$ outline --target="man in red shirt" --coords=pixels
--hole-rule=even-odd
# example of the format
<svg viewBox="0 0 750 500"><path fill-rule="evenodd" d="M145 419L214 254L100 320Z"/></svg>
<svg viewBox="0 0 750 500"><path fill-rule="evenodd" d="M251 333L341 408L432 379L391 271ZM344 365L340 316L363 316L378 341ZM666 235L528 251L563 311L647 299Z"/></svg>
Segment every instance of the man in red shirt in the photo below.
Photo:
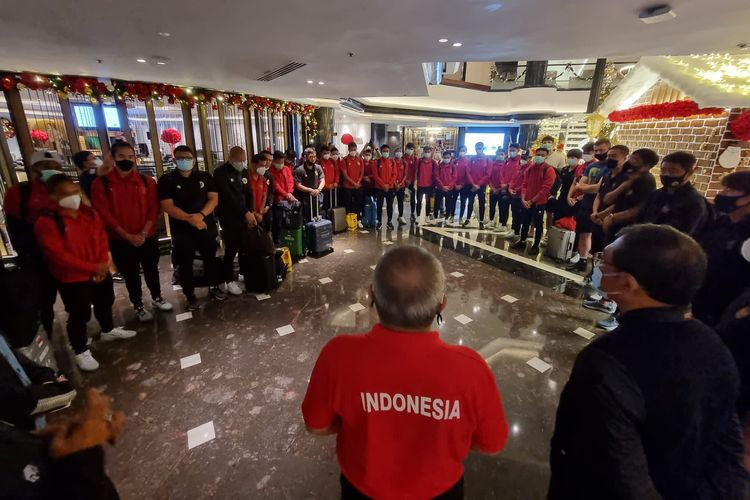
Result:
<svg viewBox="0 0 750 500"><path fill-rule="evenodd" d="M447 150L442 153L442 160L435 170L435 210L436 218L442 213L444 216L444 224L448 225L451 215L455 210L455 168L452 160L450 151ZM446 205L443 209L443 201Z"/></svg>
<svg viewBox="0 0 750 500"><path fill-rule="evenodd" d="M410 197L410 219L412 223L416 220L416 210L417 188L415 182L416 179L415 170L417 159L415 155L415 147L413 143L407 143L404 153L404 160L406 167L406 175L405 179L406 187L408 188Z"/></svg>
<svg viewBox="0 0 750 500"><path fill-rule="evenodd" d="M460 209L458 218L456 219L454 213L454 224L462 224L471 187L468 183L467 172L470 162L467 156L467 147L462 145L459 149L458 157L455 163L455 201L456 205L460 200Z"/></svg>
<svg viewBox="0 0 750 500"><path fill-rule="evenodd" d="M382 215L383 203L385 200L388 219L387 226L388 230L393 230L394 226L392 222L393 214L393 202L395 195L397 176L396 167L394 162L390 157L390 149L387 144L383 144L380 149L381 153L381 157L377 162L372 171L372 178L374 182L376 193L377 219L377 230L382 229Z"/></svg>
<svg viewBox="0 0 750 500"><path fill-rule="evenodd" d="M434 172L437 167L437 163L432 158L432 148L429 146L424 146L422 156L415 164L414 168L415 180L414 182L417 187L416 206L416 217L420 218L423 197L426 197L425 214L426 222L433 221L430 202L434 192Z"/></svg>
<svg viewBox="0 0 750 500"><path fill-rule="evenodd" d="M362 160L357 154L357 148L356 143L352 142L348 144L348 156L343 160L344 164L341 173L344 180L343 184L345 197L345 202L347 213L354 213L358 215L359 221L359 228L363 227L361 222L364 203L363 184L364 165Z"/></svg>
<svg viewBox="0 0 750 500"><path fill-rule="evenodd" d="M326 181L323 192L323 209L326 211L334 207L334 199L333 192L338 188L340 171L336 166L336 162L331 157L331 150L326 146L321 147L321 158L320 165L323 170Z"/></svg>
<svg viewBox="0 0 750 500"><path fill-rule="evenodd" d="M264 221L269 210L267 202L267 197L269 181L265 176L267 169L266 156L261 154L254 155L248 168L248 175L250 187L252 191L253 209L252 213L255 218L256 224L264 230L269 230Z"/></svg>
<svg viewBox="0 0 750 500"><path fill-rule="evenodd" d="M372 203L375 203L374 197L376 196L374 180L373 179L373 172L376 167L377 160L373 159L373 150L367 147L362 151L363 169L363 181L362 183L364 196L364 200L372 199ZM364 216L364 207L365 203L363 200L362 210Z"/></svg>
<svg viewBox="0 0 750 500"><path fill-rule="evenodd" d="M45 266L39 266L42 255L34 230L34 224L41 214L55 207L55 202L51 199L44 182L53 176L63 172L56 153L45 151L36 151L32 156L28 182L23 182L9 187L5 194L3 209L5 213L10 240L18 256L17 265L36 271L39 285L40 296L38 304L41 322L47 334L51 336L54 318L54 306L57 296L57 283Z"/></svg>
<svg viewBox="0 0 750 500"><path fill-rule="evenodd" d="M490 189L489 205L489 217L488 228L495 228L495 220L496 209L500 207L503 196L508 196L507 189L507 182L504 186L502 176L506 159L505 153L502 149L498 148L495 158L491 165L488 185ZM500 208L500 219L497 228L499 229L504 228L507 223L507 214ZM503 223L503 215L505 215L505 220Z"/></svg>
<svg viewBox="0 0 750 500"><path fill-rule="evenodd" d="M51 178L47 184L51 197L56 203L56 207L40 216L35 223L35 232L52 274L58 282L61 298L68 314L67 329L68 338L75 353L76 364L82 371L95 371L99 366L87 346L86 323L90 320L92 304L94 314L102 328L101 339L105 341L132 338L137 332L114 327L112 312L114 297L113 283L109 270L109 253L107 237L101 220L95 211L86 205L81 204L80 186L63 174Z"/></svg>
<svg viewBox="0 0 750 500"><path fill-rule="evenodd" d="M292 168L285 160L285 155L280 150L273 153L272 167L270 173L273 179L274 189L274 194L272 218L272 231L274 242L278 243L281 230L284 211L289 209L293 206L298 206L299 202L294 195L294 182Z"/></svg>
<svg viewBox="0 0 750 500"><path fill-rule="evenodd" d="M403 157L403 153L401 148L397 147L394 154L395 156L394 162L396 174L395 195L397 201L398 215L399 213L398 224L400 227L406 225L403 215L404 209L404 199L405 189L407 182L407 164Z"/></svg>
<svg viewBox="0 0 750 500"><path fill-rule="evenodd" d="M511 225L511 229L502 237L509 237L513 235L520 238L520 232L523 207L521 199L521 191L525 170L529 164L521 158L521 149L519 144L513 143L509 147L504 176L509 180L508 189L510 196L510 206L512 218Z"/></svg>
<svg viewBox="0 0 750 500"><path fill-rule="evenodd" d="M529 255L534 256L538 255L540 243L544 229L543 223L546 204L557 175L553 167L547 164L545 160L550 151L544 148L537 148L532 165L526 169L521 190L521 201L524 207L521 216L521 238L510 247L514 249L525 249L530 226L533 221L535 229L534 243L529 251Z"/></svg>
<svg viewBox="0 0 750 500"><path fill-rule="evenodd" d="M342 499L371 497L381 499L463 498L463 461L471 450L492 454L501 451L507 439L508 428L494 375L480 355L466 347L446 344L432 328L433 321L446 308L445 277L441 264L430 252L415 246L399 246L385 253L376 266L370 293L380 320L367 335L338 335L323 348L311 376L302 409L308 431L320 435L337 434L337 456L341 468Z"/></svg>
<svg viewBox="0 0 750 500"><path fill-rule="evenodd" d="M98 178L92 183L92 204L102 218L109 237L109 245L113 260L118 270L124 277L130 300L138 318L142 322L152 321L153 315L144 308L140 273L142 267L145 280L151 294L153 308L169 312L173 306L162 298L158 266L160 256L155 224L160 212L155 181L150 177L138 172L136 166L136 156L134 148L128 142L118 141L111 146L111 154L116 167L108 174Z"/></svg>
<svg viewBox="0 0 750 500"><path fill-rule="evenodd" d="M484 230L485 200L485 194L489 177L491 161L484 155L484 143L478 142L475 147L476 152L476 156L472 158L467 173L467 178L470 188L468 202L468 208L466 218L462 225L467 226L472 216L474 200L478 196L479 206L479 228Z"/></svg>

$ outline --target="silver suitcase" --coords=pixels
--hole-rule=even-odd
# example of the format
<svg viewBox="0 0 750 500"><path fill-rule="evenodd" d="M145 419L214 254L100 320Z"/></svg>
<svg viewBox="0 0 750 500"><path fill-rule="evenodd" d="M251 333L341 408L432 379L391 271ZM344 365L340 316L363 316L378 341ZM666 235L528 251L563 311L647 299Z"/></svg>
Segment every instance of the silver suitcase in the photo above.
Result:
<svg viewBox="0 0 750 500"><path fill-rule="evenodd" d="M546 255L553 259L561 261L567 261L572 257L575 238L575 232L573 231L563 229L553 226L548 229L548 238L546 250Z"/></svg>

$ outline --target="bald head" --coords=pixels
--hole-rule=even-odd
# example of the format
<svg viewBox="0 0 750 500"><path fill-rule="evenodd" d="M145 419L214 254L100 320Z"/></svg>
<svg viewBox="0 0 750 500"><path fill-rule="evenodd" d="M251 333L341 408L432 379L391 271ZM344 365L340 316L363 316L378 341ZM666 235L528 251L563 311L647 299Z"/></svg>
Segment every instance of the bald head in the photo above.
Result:
<svg viewBox="0 0 750 500"><path fill-rule="evenodd" d="M380 259L374 272L373 285L373 297L378 314L382 323L391 328L412 330L429 328L444 302L445 294L445 277L441 264L432 254L421 248L414 246L399 246L385 253Z"/></svg>
<svg viewBox="0 0 750 500"><path fill-rule="evenodd" d="M247 162L247 156L245 150L239 146L235 146L230 149L229 154L229 162Z"/></svg>

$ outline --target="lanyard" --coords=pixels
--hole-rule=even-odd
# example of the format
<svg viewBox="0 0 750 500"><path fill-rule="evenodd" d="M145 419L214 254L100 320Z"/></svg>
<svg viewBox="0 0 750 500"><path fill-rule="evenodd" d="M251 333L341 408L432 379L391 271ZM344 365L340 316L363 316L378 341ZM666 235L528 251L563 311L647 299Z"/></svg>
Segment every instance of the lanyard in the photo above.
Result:
<svg viewBox="0 0 750 500"><path fill-rule="evenodd" d="M26 387L31 385L31 381L26 373L18 361L18 360L8 344L4 336L0 334L0 353L4 357L11 367L16 373L22 384ZM35 417L35 425L36 429L43 429L46 425L46 420L44 416L38 415L40 416Z"/></svg>

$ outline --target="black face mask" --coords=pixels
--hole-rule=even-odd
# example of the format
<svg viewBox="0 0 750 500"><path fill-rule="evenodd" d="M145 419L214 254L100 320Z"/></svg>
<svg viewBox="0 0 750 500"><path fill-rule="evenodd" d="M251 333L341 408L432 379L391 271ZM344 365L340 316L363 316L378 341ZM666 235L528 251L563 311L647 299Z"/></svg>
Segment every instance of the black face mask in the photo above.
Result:
<svg viewBox="0 0 750 500"><path fill-rule="evenodd" d="M607 160L606 158L606 164L610 169L614 169L616 168L618 164L618 160L612 158L608 158Z"/></svg>
<svg viewBox="0 0 750 500"><path fill-rule="evenodd" d="M623 172L627 175L631 175L635 173L636 172L636 168L632 165L630 163L626 162L623 166Z"/></svg>
<svg viewBox="0 0 750 500"><path fill-rule="evenodd" d="M606 160L607 158L607 153L598 153L594 155L597 160L602 161Z"/></svg>
<svg viewBox="0 0 750 500"><path fill-rule="evenodd" d="M714 200L714 204L716 208L720 213L727 214L732 212L737 209L737 201L745 196L745 195L730 196L728 195L717 194Z"/></svg>
<svg viewBox="0 0 750 500"><path fill-rule="evenodd" d="M134 161L126 159L121 159L123 160L117 160L115 163L117 167L121 170L125 172L129 171L134 167L135 163Z"/></svg>
<svg viewBox="0 0 750 500"><path fill-rule="evenodd" d="M682 183L684 179L684 176L672 176L660 175L660 179L664 187L671 188L679 187Z"/></svg>

